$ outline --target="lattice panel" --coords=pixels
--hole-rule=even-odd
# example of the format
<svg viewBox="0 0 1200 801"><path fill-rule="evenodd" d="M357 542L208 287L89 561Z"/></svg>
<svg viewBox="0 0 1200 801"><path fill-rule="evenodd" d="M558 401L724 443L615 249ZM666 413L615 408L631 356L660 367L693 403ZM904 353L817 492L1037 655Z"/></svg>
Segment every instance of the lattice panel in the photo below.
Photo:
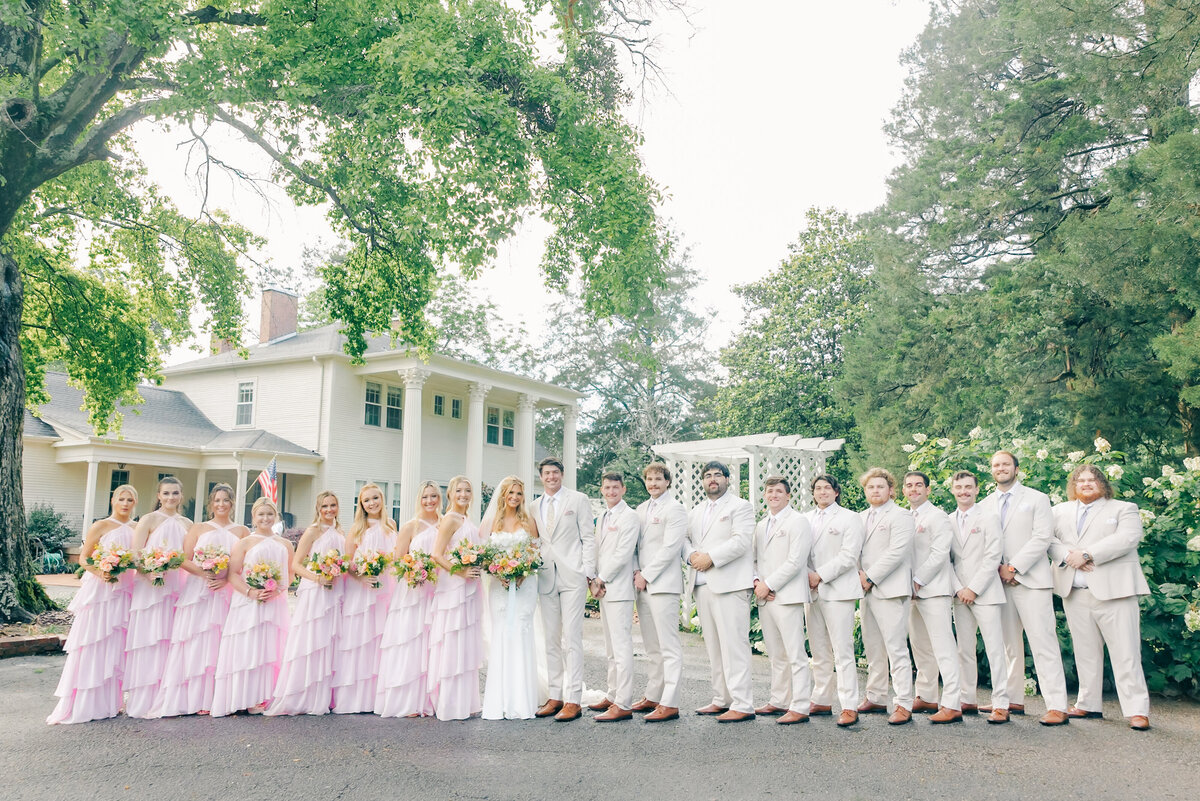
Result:
<svg viewBox="0 0 1200 801"><path fill-rule="evenodd" d="M706 498L701 479L704 463L699 461L687 461L677 460L672 463L674 479L673 485L677 499L689 510L704 502Z"/></svg>
<svg viewBox="0 0 1200 801"><path fill-rule="evenodd" d="M805 511L814 506L810 486L814 477L825 472L827 453L820 451L797 451L792 449L758 446L746 449L752 453L751 470L751 499L759 516L766 514L766 506L761 493L765 479L773 475L781 475L788 479L792 488L791 505L798 511Z"/></svg>

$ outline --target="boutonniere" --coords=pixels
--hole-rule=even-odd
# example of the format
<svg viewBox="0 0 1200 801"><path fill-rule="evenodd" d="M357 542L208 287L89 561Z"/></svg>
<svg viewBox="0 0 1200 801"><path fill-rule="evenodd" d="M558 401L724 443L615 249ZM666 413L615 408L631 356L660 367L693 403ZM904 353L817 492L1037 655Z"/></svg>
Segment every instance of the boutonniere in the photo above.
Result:
<svg viewBox="0 0 1200 801"><path fill-rule="evenodd" d="M721 517L717 520L720 522L726 522L730 520L730 515L726 515Z"/></svg>
<svg viewBox="0 0 1200 801"><path fill-rule="evenodd" d="M661 518L657 517L655 517L651 519L651 523L654 524L658 524L662 522Z"/></svg>
<svg viewBox="0 0 1200 801"><path fill-rule="evenodd" d="M972 528L971 528L968 533L971 534L976 534L980 532L980 528L977 526Z"/></svg>
<svg viewBox="0 0 1200 801"><path fill-rule="evenodd" d="M840 534L839 530L835 528L830 528L823 532L827 535L833 535L835 536Z"/></svg>
<svg viewBox="0 0 1200 801"><path fill-rule="evenodd" d="M568 517L576 515L575 514L574 510L568 510L564 513L564 517Z"/></svg>
<svg viewBox="0 0 1200 801"><path fill-rule="evenodd" d="M916 528L916 532L919 533L923 533L926 531L926 527L922 524L918 524Z"/></svg>

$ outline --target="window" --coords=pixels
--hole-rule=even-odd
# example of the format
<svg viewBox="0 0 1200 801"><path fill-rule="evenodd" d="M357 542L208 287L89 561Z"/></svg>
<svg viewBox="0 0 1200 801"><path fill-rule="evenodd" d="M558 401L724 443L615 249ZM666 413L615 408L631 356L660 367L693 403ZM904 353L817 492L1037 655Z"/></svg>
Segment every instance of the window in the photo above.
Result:
<svg viewBox="0 0 1200 801"><path fill-rule="evenodd" d="M394 483L392 486L392 493L391 516L398 528L402 522L402 512L400 502L400 484Z"/></svg>
<svg viewBox="0 0 1200 801"><path fill-rule="evenodd" d="M160 472L156 475L158 476L157 481L160 482L164 479L169 477L173 478L177 478L176 473L166 472Z"/></svg>
<svg viewBox="0 0 1200 801"><path fill-rule="evenodd" d="M515 441L515 411L488 406L487 410L486 443L494 445L502 445L506 447L514 447Z"/></svg>
<svg viewBox="0 0 1200 801"><path fill-rule="evenodd" d="M369 483L373 483L378 486L383 497L383 501L384 511L387 512L387 499L389 482L377 480L376 481L356 480L355 485L354 509L357 514L358 506L358 502L363 488Z"/></svg>
<svg viewBox="0 0 1200 801"><path fill-rule="evenodd" d="M433 414L436 416L445 416L445 396L436 393L433 397Z"/></svg>
<svg viewBox="0 0 1200 801"><path fill-rule="evenodd" d="M251 381L238 382L235 425L240 427L253 425L254 419L254 408L255 382Z"/></svg>
<svg viewBox="0 0 1200 801"><path fill-rule="evenodd" d="M130 474L128 470L122 469L113 469L111 473L110 488L110 495L117 487L125 484L129 484L129 478Z"/></svg>
<svg viewBox="0 0 1200 801"><path fill-rule="evenodd" d="M364 424L377 427L381 425L381 398L382 388L381 384L367 381L366 386L364 416Z"/></svg>
<svg viewBox="0 0 1200 801"><path fill-rule="evenodd" d="M403 391L399 388L389 386L387 392L387 420L386 425L388 429L400 430L402 427L402 418L403 412L402 407L403 395Z"/></svg>
<svg viewBox="0 0 1200 801"><path fill-rule="evenodd" d="M454 419L461 419L462 415L462 406L461 399L457 398L451 399L451 417Z"/></svg>

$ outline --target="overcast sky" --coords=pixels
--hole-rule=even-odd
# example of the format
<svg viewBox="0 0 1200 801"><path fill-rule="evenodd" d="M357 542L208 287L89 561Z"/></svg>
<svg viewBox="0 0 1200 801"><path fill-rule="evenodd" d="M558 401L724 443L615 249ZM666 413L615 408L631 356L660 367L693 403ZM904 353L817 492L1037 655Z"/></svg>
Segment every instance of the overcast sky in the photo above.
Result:
<svg viewBox="0 0 1200 801"><path fill-rule="evenodd" d="M676 17L659 26L658 60L665 72L665 88L652 89L630 113L644 135L643 155L646 169L668 195L662 210L691 252L693 265L705 278L701 303L717 311L711 342L715 347L723 345L740 321L741 306L729 287L761 277L778 265L799 232L809 206L833 206L856 214L874 207L884 200L886 178L898 161L881 128L901 92L904 75L897 58L922 30L929 13L928 3L916 0L769 1L691 0L690 23ZM298 266L304 247L335 241L320 209L294 209L281 192L269 190L265 201L224 177L213 176L209 203L230 208L238 220L269 239L266 255L279 266ZM537 268L545 228L533 219L502 249L497 265L481 280L482 288L535 332L545 332ZM152 177L187 211L198 206L199 186L186 172L182 135L146 125L135 136ZM247 166L262 165L261 157L243 149ZM172 362L196 357L185 351L172 356Z"/></svg>

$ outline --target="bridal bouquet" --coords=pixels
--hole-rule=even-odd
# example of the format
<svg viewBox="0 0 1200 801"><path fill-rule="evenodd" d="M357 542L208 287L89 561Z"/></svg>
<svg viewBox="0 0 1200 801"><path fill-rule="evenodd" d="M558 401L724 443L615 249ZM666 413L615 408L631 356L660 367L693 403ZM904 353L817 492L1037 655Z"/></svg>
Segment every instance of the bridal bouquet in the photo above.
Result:
<svg viewBox="0 0 1200 801"><path fill-rule="evenodd" d="M215 578L224 573L228 569L230 553L218 545L197 546L193 553L192 561L203 570Z"/></svg>
<svg viewBox="0 0 1200 801"><path fill-rule="evenodd" d="M324 578L332 580L346 572L346 562L344 556L336 549L329 549L321 553L313 552L309 557L307 564L308 569ZM332 589L332 584L321 583L322 588Z"/></svg>
<svg viewBox="0 0 1200 801"><path fill-rule="evenodd" d="M245 568L243 574L247 585L252 588L274 592L279 588L282 577L282 571L277 564L270 562L261 562Z"/></svg>
<svg viewBox="0 0 1200 801"><path fill-rule="evenodd" d="M136 567L134 553L130 549L120 546L106 546L99 543L85 561L88 565L102 571L107 582L117 582L120 573Z"/></svg>
<svg viewBox="0 0 1200 801"><path fill-rule="evenodd" d="M159 547L143 549L138 556L138 571L152 577L152 585L157 586L165 586L165 572L180 567L185 559L183 553L170 549Z"/></svg>
<svg viewBox="0 0 1200 801"><path fill-rule="evenodd" d="M436 582L437 565L430 554L419 551L414 551L406 554L394 564L395 571L398 576L405 579L409 587L415 588L427 583Z"/></svg>
<svg viewBox="0 0 1200 801"><path fill-rule="evenodd" d="M391 555L368 549L359 549L355 554L349 566L351 571L362 577L377 577L383 574L391 564L392 560Z"/></svg>
<svg viewBox="0 0 1200 801"><path fill-rule="evenodd" d="M542 559L539 546L522 532L497 532L492 535L482 557L488 573L498 578L512 581L532 574L542 565Z"/></svg>
<svg viewBox="0 0 1200 801"><path fill-rule="evenodd" d="M484 546L472 544L469 540L464 538L458 545L449 551L448 559L451 563L450 573L456 574L474 567L482 567L483 556L486 550Z"/></svg>

